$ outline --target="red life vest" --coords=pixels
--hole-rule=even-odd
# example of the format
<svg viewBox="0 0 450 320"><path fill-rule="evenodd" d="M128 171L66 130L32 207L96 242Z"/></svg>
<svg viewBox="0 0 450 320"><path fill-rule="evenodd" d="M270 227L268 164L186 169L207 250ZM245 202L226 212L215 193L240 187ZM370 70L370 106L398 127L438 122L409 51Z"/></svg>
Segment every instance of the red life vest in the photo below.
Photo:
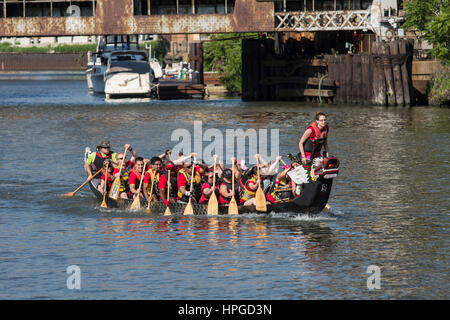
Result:
<svg viewBox="0 0 450 320"><path fill-rule="evenodd" d="M310 157L313 150L315 150L314 157L315 157L319 156L323 145L326 141L329 130L327 123L322 131L321 132L317 125L316 121L312 122L307 128L308 129L306 130L311 129L311 133L309 138L307 139L303 145L306 157Z"/></svg>
<svg viewBox="0 0 450 320"><path fill-rule="evenodd" d="M107 159L112 159L112 155L113 153L111 152L103 158L102 154L97 151L96 154L96 156L92 164L93 169L92 172L94 175L98 170L102 169L104 161Z"/></svg>
<svg viewBox="0 0 450 320"><path fill-rule="evenodd" d="M223 195L219 192L219 203L222 204L229 204L231 200L231 197L227 197ZM232 184L224 181L220 184L219 189L220 190L221 185L225 185L227 189L227 192L231 192L232 190Z"/></svg>
<svg viewBox="0 0 450 320"><path fill-rule="evenodd" d="M206 189L211 189L212 187L212 185L206 182L204 182L202 186L202 193L201 197L199 201L199 203L207 203L209 201L210 195L208 196L204 194L203 190Z"/></svg>

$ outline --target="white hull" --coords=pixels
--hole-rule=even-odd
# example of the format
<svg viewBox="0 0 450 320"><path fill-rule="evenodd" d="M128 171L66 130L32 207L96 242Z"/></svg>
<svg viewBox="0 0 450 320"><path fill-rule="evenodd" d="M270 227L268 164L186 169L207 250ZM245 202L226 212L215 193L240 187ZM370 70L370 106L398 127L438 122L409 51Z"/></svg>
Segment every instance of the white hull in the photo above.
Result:
<svg viewBox="0 0 450 320"><path fill-rule="evenodd" d="M150 74L148 73L143 74L135 73L122 72L106 76L105 85L105 93L107 97L122 96L150 96L152 87L150 81Z"/></svg>
<svg viewBox="0 0 450 320"><path fill-rule="evenodd" d="M88 86L88 89L91 93L93 90L93 86L91 76L89 72L86 75L87 82Z"/></svg>
<svg viewBox="0 0 450 320"><path fill-rule="evenodd" d="M100 39L97 48L97 52L90 56L86 73L88 87L90 92L105 94L107 98L118 96L123 97L135 97L140 96L147 97L151 97L154 92L157 85L154 81L154 72L148 60L148 56L147 52L140 50L138 44L137 37L133 41L133 36L124 35L120 36L105 36Z"/></svg>
<svg viewBox="0 0 450 320"><path fill-rule="evenodd" d="M93 84L93 90L91 90L95 93L104 93L105 89L104 75L102 74L96 74L91 76L92 86Z"/></svg>
<svg viewBox="0 0 450 320"><path fill-rule="evenodd" d="M104 74L106 70L106 66L100 65L98 66L91 67L86 71L86 75L88 87L90 92L98 93L103 94L105 89Z"/></svg>

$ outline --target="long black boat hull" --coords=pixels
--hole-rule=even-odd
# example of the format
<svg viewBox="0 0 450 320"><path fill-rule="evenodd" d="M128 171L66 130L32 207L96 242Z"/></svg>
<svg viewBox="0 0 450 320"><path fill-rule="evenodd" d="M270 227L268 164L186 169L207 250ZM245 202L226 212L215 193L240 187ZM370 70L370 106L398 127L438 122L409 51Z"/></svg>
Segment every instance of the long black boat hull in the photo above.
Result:
<svg viewBox="0 0 450 320"><path fill-rule="evenodd" d="M281 202L267 205L267 212L261 212L257 211L255 206L246 206L240 205L238 209L240 214L249 213L260 213L264 214L271 213L287 213L315 215L320 213L325 207L328 201L332 186L333 179L325 179L319 178L318 180L305 184L301 196L285 202ZM125 210L129 208L133 200L120 199L116 200L106 197L106 202L108 207L118 208ZM158 201L152 201L150 208L152 213L163 214L166 209L165 203ZM171 212L175 215L183 215L186 203L175 203L170 205ZM207 204L201 204L193 203L194 215L207 215ZM92 183L89 183L90 189L99 200L103 201L103 195L95 187ZM228 206L219 205L219 214L228 214ZM148 205L147 201L141 200L141 209L144 210Z"/></svg>

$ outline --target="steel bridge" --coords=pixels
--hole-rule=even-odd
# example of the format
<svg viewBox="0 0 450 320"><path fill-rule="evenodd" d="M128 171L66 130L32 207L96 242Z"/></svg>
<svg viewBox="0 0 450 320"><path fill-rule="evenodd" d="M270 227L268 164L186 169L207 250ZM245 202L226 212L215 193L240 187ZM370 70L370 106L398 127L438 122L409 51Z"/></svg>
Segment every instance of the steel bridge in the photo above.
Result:
<svg viewBox="0 0 450 320"><path fill-rule="evenodd" d="M382 3L390 0L76 0L0 0L0 37L64 36L114 34L186 34L252 32L305 31L374 30L373 17L374 7L379 13L383 11Z"/></svg>

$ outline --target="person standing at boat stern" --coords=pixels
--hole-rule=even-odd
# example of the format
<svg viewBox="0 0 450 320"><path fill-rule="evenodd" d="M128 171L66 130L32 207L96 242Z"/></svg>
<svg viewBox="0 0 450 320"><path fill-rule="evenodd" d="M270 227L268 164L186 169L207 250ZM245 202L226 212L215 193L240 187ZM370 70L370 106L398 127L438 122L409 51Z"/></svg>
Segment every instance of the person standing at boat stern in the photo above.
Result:
<svg viewBox="0 0 450 320"><path fill-rule="evenodd" d="M300 152L298 156L302 163L302 164L306 165L308 160L311 160L317 157L320 157L322 147L323 147L327 157L329 156L327 139L329 131L329 127L327 123L327 115L319 110L316 114L316 120L307 127L301 138L299 142L299 146Z"/></svg>

